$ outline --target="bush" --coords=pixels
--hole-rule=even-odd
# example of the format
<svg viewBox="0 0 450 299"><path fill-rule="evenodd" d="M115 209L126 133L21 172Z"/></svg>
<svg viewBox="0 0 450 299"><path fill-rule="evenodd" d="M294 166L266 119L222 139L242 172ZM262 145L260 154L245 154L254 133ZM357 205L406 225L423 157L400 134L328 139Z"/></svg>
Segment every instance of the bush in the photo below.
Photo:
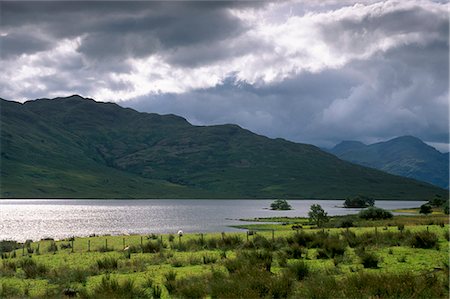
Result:
<svg viewBox="0 0 450 299"><path fill-rule="evenodd" d="M343 219L338 226L338 227L343 228L347 228L354 227L354 224L352 219Z"/></svg>
<svg viewBox="0 0 450 299"><path fill-rule="evenodd" d="M288 268L287 267L289 273L298 280L302 280L309 275L309 268L305 262L303 261L295 261L295 262L289 265Z"/></svg>
<svg viewBox="0 0 450 299"><path fill-rule="evenodd" d="M360 252L361 263L363 264L364 268L378 268L379 259L378 256L373 253L362 252L361 254Z"/></svg>
<svg viewBox="0 0 450 299"><path fill-rule="evenodd" d="M420 231L422 232L417 232L412 235L410 241L411 246L415 248L422 248L427 249L436 247L437 249L438 247L438 238L436 234L431 232L425 231Z"/></svg>
<svg viewBox="0 0 450 299"><path fill-rule="evenodd" d="M20 244L15 241L7 240L4 240L0 241L0 253L9 252L20 248Z"/></svg>
<svg viewBox="0 0 450 299"><path fill-rule="evenodd" d="M172 292L175 298L205 298L208 293L208 283L204 277L198 276L192 276L190 277L181 279L176 281L176 285L174 290Z"/></svg>
<svg viewBox="0 0 450 299"><path fill-rule="evenodd" d="M112 298L145 298L146 295L143 289L136 287L133 280L127 279L120 284L117 279L111 278L109 274L103 276L100 284L95 287L92 294L92 298L103 298L107 299Z"/></svg>
<svg viewBox="0 0 450 299"><path fill-rule="evenodd" d="M143 254L144 253L156 253L160 252L162 248L162 244L158 241L157 242L153 241L149 241L145 243L141 246Z"/></svg>
<svg viewBox="0 0 450 299"><path fill-rule="evenodd" d="M171 294L175 291L176 287L176 272L172 271L170 271L164 274L165 279L164 284L164 285L169 293L170 294Z"/></svg>
<svg viewBox="0 0 450 299"><path fill-rule="evenodd" d="M370 207L368 208L363 210L358 213L359 217L366 220L372 220L389 219L393 217L392 213L381 208L375 207Z"/></svg>
<svg viewBox="0 0 450 299"><path fill-rule="evenodd" d="M96 261L99 270L105 270L109 271L110 270L114 270L118 268L118 259L113 257L105 257Z"/></svg>
<svg viewBox="0 0 450 299"><path fill-rule="evenodd" d="M19 262L19 266L21 267L24 272L25 276L25 278L34 278L41 277L47 273L48 271L47 267L45 265L37 263L31 258L24 258Z"/></svg>

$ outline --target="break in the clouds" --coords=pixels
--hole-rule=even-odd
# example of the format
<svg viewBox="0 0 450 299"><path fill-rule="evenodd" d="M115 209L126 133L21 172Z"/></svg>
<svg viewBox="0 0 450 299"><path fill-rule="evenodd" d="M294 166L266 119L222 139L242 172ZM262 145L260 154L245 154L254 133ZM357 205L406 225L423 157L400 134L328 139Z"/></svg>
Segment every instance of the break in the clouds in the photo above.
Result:
<svg viewBox="0 0 450 299"><path fill-rule="evenodd" d="M321 1L247 2L217 1L147 2L143 1L47 2L1 1L0 49L2 68L0 75L0 97L21 101L28 99L62 96L76 93L103 101L115 101L142 111L180 114L195 124L235 123L261 134L329 147L340 140L354 139L371 142L406 134L418 136L441 149L448 144L449 25L448 4L444 1Z"/></svg>

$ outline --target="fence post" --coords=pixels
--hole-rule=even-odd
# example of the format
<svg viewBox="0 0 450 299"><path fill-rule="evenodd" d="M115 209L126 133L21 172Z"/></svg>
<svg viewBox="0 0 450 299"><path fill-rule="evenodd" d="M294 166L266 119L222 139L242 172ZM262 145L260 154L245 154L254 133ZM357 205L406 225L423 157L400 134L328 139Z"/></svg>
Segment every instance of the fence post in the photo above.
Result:
<svg viewBox="0 0 450 299"><path fill-rule="evenodd" d="M106 237L105 239L105 246L106 252L108 249L108 241Z"/></svg>
<svg viewBox="0 0 450 299"><path fill-rule="evenodd" d="M276 241L273 239L275 239L274 236L274 229L272 229L272 242Z"/></svg>
<svg viewBox="0 0 450 299"><path fill-rule="evenodd" d="M246 239L248 243L249 240L249 232L247 229L246 234Z"/></svg>
<svg viewBox="0 0 450 299"><path fill-rule="evenodd" d="M22 248L22 256L26 255L24 253L25 246L25 243L23 243Z"/></svg>
<svg viewBox="0 0 450 299"><path fill-rule="evenodd" d="M73 254L74 250L74 239L72 239L71 244L71 251Z"/></svg>
<svg viewBox="0 0 450 299"><path fill-rule="evenodd" d="M123 249L125 249L125 238L123 238Z"/></svg>
<svg viewBox="0 0 450 299"><path fill-rule="evenodd" d="M88 239L88 252L90 252L90 239Z"/></svg>

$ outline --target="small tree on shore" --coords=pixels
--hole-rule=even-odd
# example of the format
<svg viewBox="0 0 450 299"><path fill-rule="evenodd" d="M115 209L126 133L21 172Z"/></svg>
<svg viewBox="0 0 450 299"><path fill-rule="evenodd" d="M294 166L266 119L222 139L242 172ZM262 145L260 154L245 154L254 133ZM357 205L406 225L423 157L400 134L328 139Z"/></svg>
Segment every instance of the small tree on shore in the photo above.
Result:
<svg viewBox="0 0 450 299"><path fill-rule="evenodd" d="M308 215L310 219L310 221L317 225L318 227L322 227L325 223L329 221L329 219L328 215L319 204L313 204L310 208Z"/></svg>
<svg viewBox="0 0 450 299"><path fill-rule="evenodd" d="M427 215L432 213L432 207L428 204L424 204L422 205L421 205L419 213L422 214L423 214Z"/></svg>
<svg viewBox="0 0 450 299"><path fill-rule="evenodd" d="M271 203L271 209L274 210L289 210L293 209L291 207L286 200L278 199Z"/></svg>
<svg viewBox="0 0 450 299"><path fill-rule="evenodd" d="M375 202L376 201L372 198L360 195L358 195L354 197L350 197L346 199L345 198L344 207L347 208L364 208L374 206Z"/></svg>

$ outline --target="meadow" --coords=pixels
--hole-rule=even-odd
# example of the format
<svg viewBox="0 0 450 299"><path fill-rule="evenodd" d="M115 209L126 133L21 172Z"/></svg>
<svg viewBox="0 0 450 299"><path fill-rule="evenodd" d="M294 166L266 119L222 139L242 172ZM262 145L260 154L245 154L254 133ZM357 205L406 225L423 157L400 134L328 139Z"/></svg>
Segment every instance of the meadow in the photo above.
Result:
<svg viewBox="0 0 450 299"><path fill-rule="evenodd" d="M391 219L372 221L359 219L355 216L333 217L326 227L318 228L311 224L307 218L284 218L260 219L261 224L249 224L246 231L235 233L220 233L172 235L95 236L54 241L50 239L36 242L29 241L22 244L11 241L1 241L0 298L61 298L68 297L91 298L373 298L449 298L449 228L447 215L434 214L429 215L395 216Z"/></svg>

